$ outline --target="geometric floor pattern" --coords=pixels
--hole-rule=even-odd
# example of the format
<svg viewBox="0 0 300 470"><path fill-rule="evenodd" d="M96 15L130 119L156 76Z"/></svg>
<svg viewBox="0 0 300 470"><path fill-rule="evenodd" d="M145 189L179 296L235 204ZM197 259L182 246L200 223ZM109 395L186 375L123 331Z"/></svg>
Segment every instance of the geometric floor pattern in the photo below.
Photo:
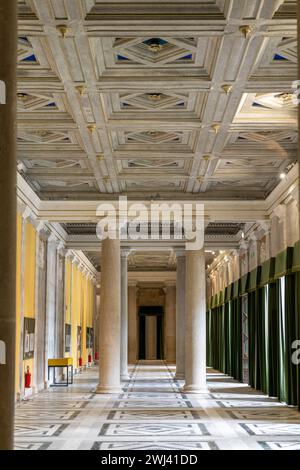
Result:
<svg viewBox="0 0 300 470"><path fill-rule="evenodd" d="M40 393L33 398L17 405L15 421L15 449L24 450L221 450L229 449L242 450L300 450L300 414L295 408L286 406L218 372L208 369L207 378L209 393L194 395L181 392L183 382L174 379L175 367L160 361L140 361L137 365L130 367L130 380L123 383L123 393L119 395L100 395L94 393L97 383L97 367L92 367L74 378L74 385L67 387L54 387Z"/></svg>

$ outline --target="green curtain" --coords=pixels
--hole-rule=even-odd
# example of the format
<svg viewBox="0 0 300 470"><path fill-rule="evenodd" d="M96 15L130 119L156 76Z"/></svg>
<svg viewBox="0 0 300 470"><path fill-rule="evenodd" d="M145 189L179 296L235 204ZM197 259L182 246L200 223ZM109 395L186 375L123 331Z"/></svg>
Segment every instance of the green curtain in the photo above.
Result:
<svg viewBox="0 0 300 470"><path fill-rule="evenodd" d="M299 341L300 337L300 273L298 270L295 274L295 301L296 323L296 328L297 338ZM300 409L300 361L299 363L296 367L297 373L297 386L296 384L297 392L297 400L299 411Z"/></svg>
<svg viewBox="0 0 300 470"><path fill-rule="evenodd" d="M256 387L256 379L257 375L256 368L257 364L256 355L257 350L256 343L257 338L256 337L256 314L255 316L256 308L256 294L254 290L248 294L248 329L249 339L248 337L249 353L248 355L249 359L249 385L254 388Z"/></svg>
<svg viewBox="0 0 300 470"><path fill-rule="evenodd" d="M257 310L256 314L257 326L257 351L256 358L257 362L256 367L256 388L261 390L268 395L269 390L268 369L268 323L268 286L264 286L256 291L257 301Z"/></svg>
<svg viewBox="0 0 300 470"><path fill-rule="evenodd" d="M206 358L207 366L209 367L213 367L212 360L212 347L211 349L212 340L211 323L212 311L210 308L207 312L206 319L206 333L207 331L206 340Z"/></svg>
<svg viewBox="0 0 300 470"><path fill-rule="evenodd" d="M285 277L284 281L285 295L285 339L285 367L284 371L285 375L285 394L286 402L290 405L298 405L297 369L298 369L297 365L292 363L292 355L293 351L292 346L293 342L299 338L297 330L298 324L297 316L299 315L299 311L297 303L294 299L298 300L295 294L297 287L297 273L293 273Z"/></svg>
<svg viewBox="0 0 300 470"><path fill-rule="evenodd" d="M292 363L292 354L296 351L293 347L294 340L300 340L300 271L287 270L285 275L275 280L269 276L269 283L257 282L256 290L253 282L252 290L248 293L248 346L249 368L249 384L254 388L258 389L291 405L298 406L300 411L300 364ZM234 283L234 290L230 296L225 292L224 303L207 311L207 360L209 365L240 381L243 379L242 326L242 298L236 296L238 283ZM278 261L278 272L283 273L280 266Z"/></svg>
<svg viewBox="0 0 300 470"><path fill-rule="evenodd" d="M231 360L231 376L237 380L242 381L242 329L241 306L241 298L235 298L232 302L232 325L231 329L232 337Z"/></svg>
<svg viewBox="0 0 300 470"><path fill-rule="evenodd" d="M275 283L269 284L268 308L269 312L268 319L268 326L269 342L268 347L269 369L269 395L272 397L278 397L279 391L279 311L278 307L279 295L279 279Z"/></svg>
<svg viewBox="0 0 300 470"><path fill-rule="evenodd" d="M207 345L206 349L207 355L207 365L215 369L225 373L226 369L226 331L225 326L226 322L225 317L225 305L223 304L214 308L207 312L207 325L206 329L207 333Z"/></svg>
<svg viewBox="0 0 300 470"><path fill-rule="evenodd" d="M231 350L232 346L231 335L231 319L232 301L230 301L225 303L224 310L224 327L225 333L224 331L225 339L225 373L231 376L232 374L231 361L231 357L232 353Z"/></svg>
<svg viewBox="0 0 300 470"><path fill-rule="evenodd" d="M286 326L285 305L285 286L284 284L285 278L283 277L278 280L279 281L278 288L278 300L279 322L279 377L278 400L285 402L286 400L286 379L285 375L286 371L286 335L285 330Z"/></svg>

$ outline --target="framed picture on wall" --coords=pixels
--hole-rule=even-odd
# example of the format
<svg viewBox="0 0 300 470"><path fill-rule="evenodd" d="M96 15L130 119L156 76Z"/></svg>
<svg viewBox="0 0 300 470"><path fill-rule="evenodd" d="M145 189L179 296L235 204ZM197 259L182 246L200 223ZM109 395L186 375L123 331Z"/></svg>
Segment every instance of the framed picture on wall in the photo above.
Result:
<svg viewBox="0 0 300 470"><path fill-rule="evenodd" d="M35 334L35 319L26 317L24 317L24 329L23 358L26 359L30 359L34 357Z"/></svg>
<svg viewBox="0 0 300 470"><path fill-rule="evenodd" d="M93 346L93 328L89 327L87 327L86 330L86 348L92 348Z"/></svg>
<svg viewBox="0 0 300 470"><path fill-rule="evenodd" d="M71 350L71 325L66 323L65 326L65 352L70 352Z"/></svg>

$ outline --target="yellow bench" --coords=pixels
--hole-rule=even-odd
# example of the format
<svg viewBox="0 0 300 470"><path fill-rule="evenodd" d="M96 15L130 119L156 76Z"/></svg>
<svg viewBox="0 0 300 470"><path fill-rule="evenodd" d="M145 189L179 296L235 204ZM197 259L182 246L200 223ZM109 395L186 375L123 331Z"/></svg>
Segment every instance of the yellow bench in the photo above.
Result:
<svg viewBox="0 0 300 470"><path fill-rule="evenodd" d="M68 386L70 384L68 383L73 384L73 358L50 358L52 359L48 359L48 380L50 380L50 369L53 368L53 384L51 384L51 386L55 386L64 385ZM67 369L67 380L68 381L64 382L57 383L55 377L55 368L57 368L58 367L66 367ZM71 369L71 380L69 383L69 366Z"/></svg>
<svg viewBox="0 0 300 470"><path fill-rule="evenodd" d="M48 359L48 366L57 367L64 367L73 365L73 358L57 358L55 359Z"/></svg>

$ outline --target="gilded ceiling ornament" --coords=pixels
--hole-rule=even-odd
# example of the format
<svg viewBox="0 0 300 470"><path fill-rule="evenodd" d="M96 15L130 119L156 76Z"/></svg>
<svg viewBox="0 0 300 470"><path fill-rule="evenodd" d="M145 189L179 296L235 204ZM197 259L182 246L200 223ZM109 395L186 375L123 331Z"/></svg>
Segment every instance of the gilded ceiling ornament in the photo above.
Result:
<svg viewBox="0 0 300 470"><path fill-rule="evenodd" d="M155 137L159 136L159 131L149 131L148 133L151 137Z"/></svg>
<svg viewBox="0 0 300 470"><path fill-rule="evenodd" d="M225 84L221 86L223 87L222 88L225 93L228 94L231 92L233 87L231 86L233 85Z"/></svg>
<svg viewBox="0 0 300 470"><path fill-rule="evenodd" d="M246 39L252 32L252 27L249 25L244 25L239 27L239 30L244 36Z"/></svg>
<svg viewBox="0 0 300 470"><path fill-rule="evenodd" d="M65 39L67 32L68 34L69 28L65 25L59 25L55 28L61 33L62 38Z"/></svg>
<svg viewBox="0 0 300 470"><path fill-rule="evenodd" d="M211 126L213 130L214 130L216 134L219 132L221 126L219 125L221 124L216 123Z"/></svg>
<svg viewBox="0 0 300 470"><path fill-rule="evenodd" d="M148 47L152 52L157 53L162 49L162 47L160 43L159 44L159 39L155 38L154 37L148 45Z"/></svg>
<svg viewBox="0 0 300 470"><path fill-rule="evenodd" d="M45 130L39 130L35 133L38 135L42 137L45 137L47 135L47 131Z"/></svg>
<svg viewBox="0 0 300 470"><path fill-rule="evenodd" d="M93 133L96 129L96 125L94 124L90 124L92 125L88 125L87 128L90 133Z"/></svg>
<svg viewBox="0 0 300 470"><path fill-rule="evenodd" d="M82 85L78 85L80 86L76 86L77 91L78 91L81 96L86 92L86 87Z"/></svg>
<svg viewBox="0 0 300 470"><path fill-rule="evenodd" d="M150 92L149 97L152 101L160 101L161 99L161 93L151 93Z"/></svg>
<svg viewBox="0 0 300 470"><path fill-rule="evenodd" d="M284 104L288 104L292 102L293 102L293 94L291 93L280 93L275 95L275 98Z"/></svg>
<svg viewBox="0 0 300 470"><path fill-rule="evenodd" d="M203 160L207 161L210 160L210 156L208 155L203 155L202 159L203 157Z"/></svg>
<svg viewBox="0 0 300 470"><path fill-rule="evenodd" d="M17 93L17 98L20 100L25 101L27 97L27 94L25 93Z"/></svg>
<svg viewBox="0 0 300 470"><path fill-rule="evenodd" d="M98 161L103 161L104 159L104 155L97 155L96 158Z"/></svg>

